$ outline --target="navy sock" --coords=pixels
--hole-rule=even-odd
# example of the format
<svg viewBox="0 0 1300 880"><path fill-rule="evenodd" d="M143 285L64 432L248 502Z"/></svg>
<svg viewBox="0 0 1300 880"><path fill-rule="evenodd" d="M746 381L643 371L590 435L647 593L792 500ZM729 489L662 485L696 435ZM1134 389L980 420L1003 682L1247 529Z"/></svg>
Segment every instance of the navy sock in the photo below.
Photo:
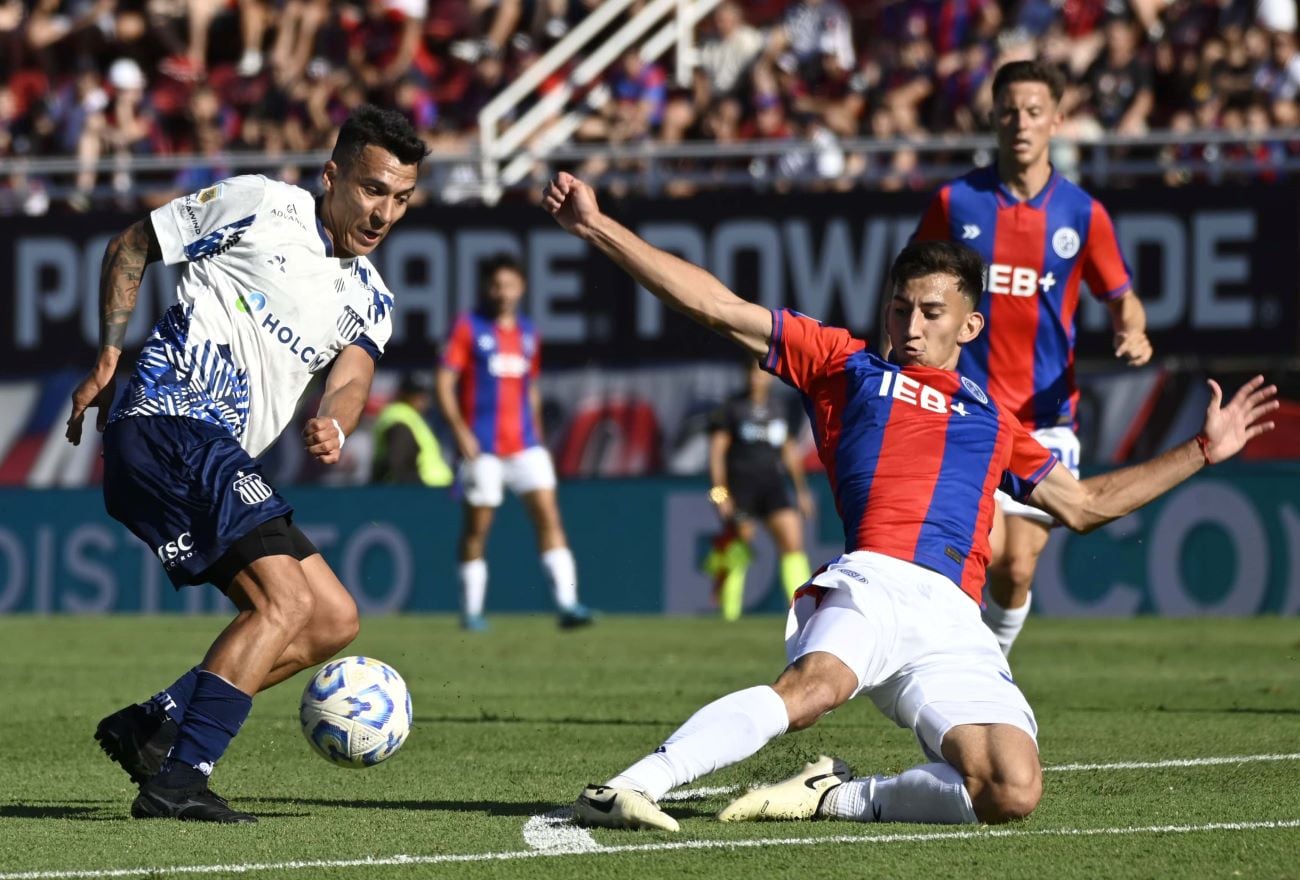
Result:
<svg viewBox="0 0 1300 880"><path fill-rule="evenodd" d="M163 710L177 723L183 722L188 706L193 698L201 667L196 666L186 672L171 686L155 695L144 704L148 711Z"/></svg>
<svg viewBox="0 0 1300 880"><path fill-rule="evenodd" d="M191 767L210 775L213 766L226 750L230 742L238 732L251 710L252 698L216 674L200 669L192 698L167 763Z"/></svg>

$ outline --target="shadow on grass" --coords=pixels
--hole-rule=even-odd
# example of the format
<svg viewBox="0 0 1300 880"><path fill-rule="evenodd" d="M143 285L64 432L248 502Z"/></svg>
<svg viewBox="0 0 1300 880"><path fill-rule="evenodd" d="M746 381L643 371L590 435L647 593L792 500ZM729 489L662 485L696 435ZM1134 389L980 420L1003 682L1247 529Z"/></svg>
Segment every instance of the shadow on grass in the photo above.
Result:
<svg viewBox="0 0 1300 880"><path fill-rule="evenodd" d="M129 801L121 800L88 801L28 801L9 804L0 804L0 819L11 818L43 819L86 821L119 821L129 819ZM259 811L255 814L261 819L302 818L311 817L309 812L269 812ZM159 822L164 820L147 820Z"/></svg>
<svg viewBox="0 0 1300 880"><path fill-rule="evenodd" d="M661 720L617 718L611 719L600 719L569 717L554 718L524 717L486 712L479 715L427 715L417 714L414 719L414 724L476 724L485 723L508 724L550 725L611 726L649 727L675 727L680 725L684 719L677 719L669 721Z"/></svg>
<svg viewBox="0 0 1300 880"><path fill-rule="evenodd" d="M117 805L108 801L85 801L83 802L43 802L33 803L23 802L0 805L0 818L53 819L69 819L85 821L105 821L125 817L112 815L107 812Z"/></svg>
<svg viewBox="0 0 1300 880"><path fill-rule="evenodd" d="M454 813L484 813L491 816L514 817L529 817L542 815L569 806L552 802L523 802L452 800L389 800L264 797L249 796L246 800L266 803L368 810L423 811L436 811ZM665 809L674 816L689 818L713 815L713 811L682 803L673 803Z"/></svg>
<svg viewBox="0 0 1300 880"><path fill-rule="evenodd" d="M495 816L531 816L549 812L562 806L551 802L454 801L450 800L392 800L262 797L251 796L244 799L263 803L373 810L418 811L440 811L466 813L484 813Z"/></svg>

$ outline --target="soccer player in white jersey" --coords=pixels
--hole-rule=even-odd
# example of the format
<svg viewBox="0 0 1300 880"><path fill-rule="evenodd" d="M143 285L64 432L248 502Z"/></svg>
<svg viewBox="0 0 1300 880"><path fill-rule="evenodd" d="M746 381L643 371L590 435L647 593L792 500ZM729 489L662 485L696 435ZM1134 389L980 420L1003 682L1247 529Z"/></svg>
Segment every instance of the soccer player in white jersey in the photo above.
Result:
<svg viewBox="0 0 1300 880"><path fill-rule="evenodd" d="M321 179L324 195L318 200L301 188L259 176L239 176L170 202L111 239L105 252L100 283L101 333L98 361L74 392L66 438L78 444L86 409L97 406L105 460L104 493L107 511L153 548L175 587L212 582L239 610L198 665L153 697L102 719L95 734L102 748L141 786L130 812L135 817L238 823L257 821L209 790L209 774L248 715L254 695L333 655L353 640L359 627L356 604L314 546L292 522L293 510L264 477L257 459L286 428L314 375L327 373L321 406L301 430L306 451L324 464L338 462L345 439L360 420L378 358L391 334L393 298L367 257L407 211L426 147L400 113L364 106L345 121ZM136 363L125 392L114 405L115 374L144 269L157 260L184 265L175 302L158 320Z"/></svg>
<svg viewBox="0 0 1300 880"><path fill-rule="evenodd" d="M1042 786L1034 717L979 609L996 485L1047 510L1074 530L1089 531L1144 504L1273 427L1262 419L1277 406L1275 389L1256 376L1224 407L1215 383L1201 435L1146 463L1079 481L974 382L954 371L961 347L978 337L984 321L975 308L982 285L982 262L976 251L948 241L911 244L895 260L887 327L894 351L888 361L847 332L787 310L773 311L739 298L709 273L647 243L600 211L590 187L562 172L544 192L543 205L565 229L600 250L664 303L738 344L803 393L845 530L845 553L826 565L796 594L787 625L787 666L775 682L734 692L701 708L659 747L603 784L586 787L574 807L579 822L609 827L678 830L678 823L655 803L673 788L751 756L776 736L811 726L825 713L864 693L893 721L915 732L927 760L897 775L855 778L842 762L826 757L783 783L745 794L722 811L723 821L822 816L857 820L947 823L1002 822L1026 816L1037 807Z"/></svg>

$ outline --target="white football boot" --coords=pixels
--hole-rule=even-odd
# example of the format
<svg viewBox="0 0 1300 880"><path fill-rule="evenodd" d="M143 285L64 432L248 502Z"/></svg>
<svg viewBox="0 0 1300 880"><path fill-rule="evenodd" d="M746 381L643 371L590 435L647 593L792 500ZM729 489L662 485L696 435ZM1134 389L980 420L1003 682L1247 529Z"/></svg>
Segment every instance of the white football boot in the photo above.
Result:
<svg viewBox="0 0 1300 880"><path fill-rule="evenodd" d="M814 762L806 764L801 772L779 783L769 786L752 789L726 806L718 815L719 820L726 822L772 820L796 820L813 818L827 795L831 790L852 778L852 772L843 761L822 755Z"/></svg>
<svg viewBox="0 0 1300 880"><path fill-rule="evenodd" d="M676 820L661 810L657 804L643 793L631 789L594 785L588 785L574 804L574 816L578 824L618 829L678 831L680 826Z"/></svg>

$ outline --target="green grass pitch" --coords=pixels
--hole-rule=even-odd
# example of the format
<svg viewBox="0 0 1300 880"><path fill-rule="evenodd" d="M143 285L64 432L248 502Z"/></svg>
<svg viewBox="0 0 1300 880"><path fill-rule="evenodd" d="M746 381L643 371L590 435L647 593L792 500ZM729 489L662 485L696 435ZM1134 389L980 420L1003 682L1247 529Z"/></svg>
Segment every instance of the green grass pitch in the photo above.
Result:
<svg viewBox="0 0 1300 880"><path fill-rule="evenodd" d="M195 661L224 622L215 618L0 618L5 701L0 718L0 878L239 876L262 878L589 877L593 876L746 878L815 877L1298 877L1300 865L1300 628L1294 619L1081 621L1031 619L1013 657L1013 669L1038 715L1046 792L1031 820L997 829L818 822L723 826L711 817L728 799L718 792L666 805L682 822L681 834L585 832L532 819L570 803L586 781L601 781L650 749L700 705L728 691L771 680L782 666L782 619L756 616L729 626L710 619L606 618L590 631L559 633L549 617L495 617L487 635L463 636L448 617L368 619L352 650L393 663L412 688L416 725L405 747L388 763L365 771L338 770L312 753L299 732L296 709L305 674L257 698L251 718L216 772L214 788L262 818L257 826L232 828L129 819L132 786L98 751L90 735L99 716L163 687ZM817 753L837 753L861 773L899 770L920 760L910 733L891 726L865 700L842 708L809 731L780 739L751 760L694 783L718 789L780 778ZM1065 766L1180 761L1184 766L1072 769ZM550 845L586 850L559 854L536 848Z"/></svg>

